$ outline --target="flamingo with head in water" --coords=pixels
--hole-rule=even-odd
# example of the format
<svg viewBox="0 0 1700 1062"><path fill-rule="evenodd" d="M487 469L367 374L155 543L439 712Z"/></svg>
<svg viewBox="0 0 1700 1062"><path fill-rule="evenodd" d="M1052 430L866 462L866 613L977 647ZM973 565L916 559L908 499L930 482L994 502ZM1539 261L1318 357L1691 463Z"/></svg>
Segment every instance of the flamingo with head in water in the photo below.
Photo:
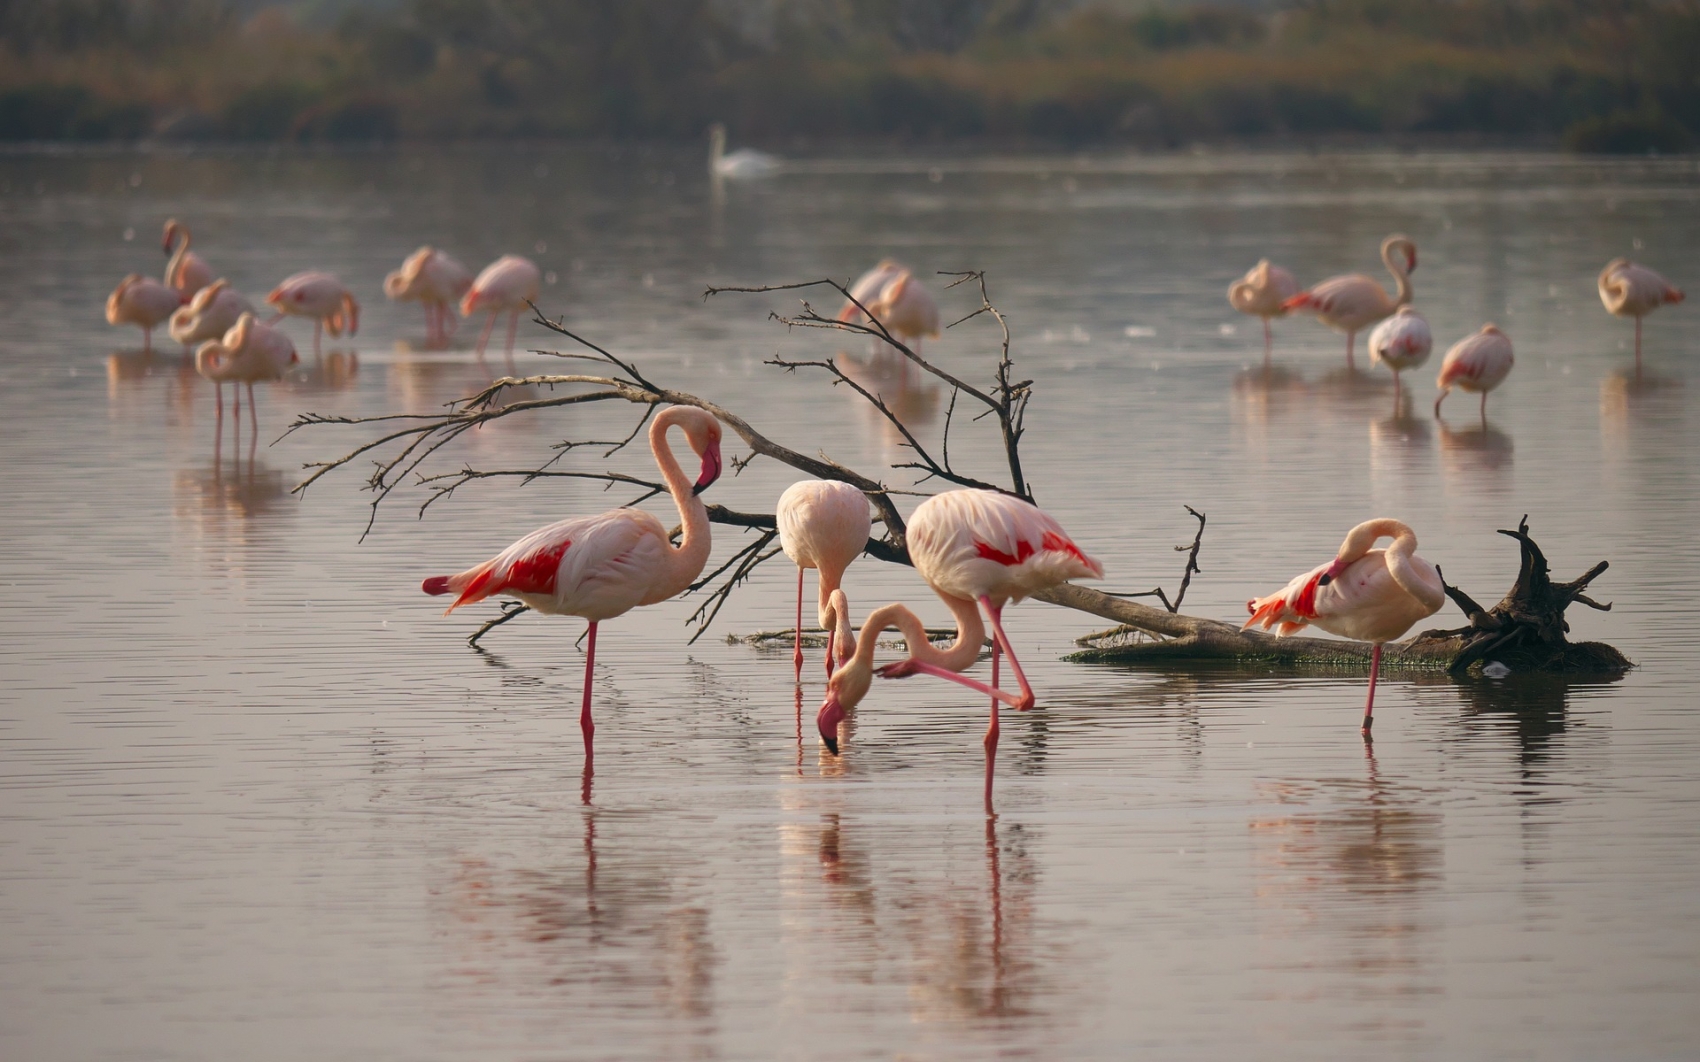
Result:
<svg viewBox="0 0 1700 1062"><path fill-rule="evenodd" d="M1395 312L1398 308L1411 302L1414 293L1408 276L1417 266L1417 247L1407 236L1396 234L1386 237L1381 246L1381 258L1396 282L1396 292L1390 296L1377 281L1361 273L1329 278L1285 301L1283 309L1303 309L1314 313L1322 323L1347 335L1346 354L1348 369L1355 368L1353 348L1356 333Z"/></svg>
<svg viewBox="0 0 1700 1062"><path fill-rule="evenodd" d="M1414 553L1418 542L1411 528L1398 520L1383 518L1364 522L1351 529L1333 560L1295 578L1279 592L1247 602L1251 617L1243 627L1275 628L1278 637L1292 634L1310 624L1340 636L1373 643L1369 689L1361 729L1366 742L1371 737L1373 702L1384 643L1401 637L1417 622L1437 612L1447 600L1438 570ZM1394 539L1386 550L1372 548L1381 537Z"/></svg>
<svg viewBox="0 0 1700 1062"><path fill-rule="evenodd" d="M1485 406L1487 395L1507 378L1515 363L1510 338L1492 323L1451 347L1444 357L1437 384L1441 390L1434 407L1435 417L1440 417L1440 406L1453 387L1481 394L1481 417L1485 427Z"/></svg>
<svg viewBox="0 0 1700 1062"><path fill-rule="evenodd" d="M858 322L865 318L858 302L894 337L920 351L922 338L938 338L940 331L939 309L931 294L914 277L912 271L887 258L859 278L850 289L851 299L846 301L839 314L839 321Z"/></svg>
<svg viewBox="0 0 1700 1062"><path fill-rule="evenodd" d="M164 275L164 283L187 298L214 281L215 274L210 266L198 255L190 249L192 238L190 231L186 225L173 218L166 222L163 230L162 247L169 260Z"/></svg>
<svg viewBox="0 0 1700 1062"><path fill-rule="evenodd" d="M1378 324L1367 341L1373 363L1385 364L1392 371L1395 384L1395 410L1399 407L1402 388L1400 372L1420 366L1427 361L1432 350L1432 333L1427 323L1410 305L1400 307L1395 314Z"/></svg>
<svg viewBox="0 0 1700 1062"><path fill-rule="evenodd" d="M1642 318L1663 305L1681 303L1685 297L1684 293L1670 284L1657 272L1624 258L1617 258L1607 264L1598 278L1598 289L1604 307L1615 316L1629 316L1635 318L1635 345L1636 371L1640 372Z"/></svg>
<svg viewBox="0 0 1700 1062"><path fill-rule="evenodd" d="M387 297L396 301L417 301L423 305L426 317L428 346L445 345L452 330L453 308L472 286L473 278L469 270L453 256L427 245L419 248L405 260L400 268L386 277L383 286Z"/></svg>
<svg viewBox="0 0 1700 1062"><path fill-rule="evenodd" d="M476 354L481 360L498 315L506 310L510 317L505 355L511 361L519 313L537 299L542 274L533 262L518 255L504 255L483 269L466 292L461 303L461 314L468 317L479 311L488 311L490 315L480 335Z"/></svg>
<svg viewBox="0 0 1700 1062"><path fill-rule="evenodd" d="M1265 364L1269 361L1272 349L1271 319L1284 316L1289 312L1284 304L1302 290L1292 272L1263 259L1228 289L1228 300L1234 309L1244 314L1257 316L1262 320L1265 351Z"/></svg>
<svg viewBox="0 0 1700 1062"><path fill-rule="evenodd" d="M800 680L802 662L801 633L804 569L813 568L819 571L818 618L820 625L829 631L825 670L831 675L836 650L840 663L854 651L854 645L837 644L838 608L834 594L843 597L840 587L845 570L864 550L872 527L867 497L857 488L841 481L806 480L793 484L781 496L774 512L782 550L798 567L796 626L794 649L795 677Z"/></svg>
<svg viewBox="0 0 1700 1062"><path fill-rule="evenodd" d="M128 274L107 299L105 313L108 323L115 326L134 325L141 327L144 334L144 351L151 351L151 333L153 328L168 320L183 302L183 297L176 291L155 280L136 274Z"/></svg>
<svg viewBox="0 0 1700 1062"><path fill-rule="evenodd" d="M691 407L672 406L656 417L648 431L651 450L679 513L683 531L678 547L672 546L669 529L651 513L623 507L597 516L564 520L527 534L490 560L454 575L430 577L421 584L425 594L457 596L447 611L499 594L516 598L544 614L579 616L589 621L581 725L587 761L593 756L594 725L591 712L591 688L598 624L637 607L661 602L682 593L701 572L712 546L707 510L698 495L718 478L722 469L720 425L711 414ZM666 436L675 425L682 430L691 449L702 459L700 473L694 484L678 464Z"/></svg>
<svg viewBox="0 0 1700 1062"><path fill-rule="evenodd" d="M358 330L360 308L351 291L334 275L320 271L307 271L287 277L265 299L277 312L273 322L285 316L299 316L314 320L314 354L320 354L321 331L328 330L333 337L341 336L344 331L353 336Z"/></svg>

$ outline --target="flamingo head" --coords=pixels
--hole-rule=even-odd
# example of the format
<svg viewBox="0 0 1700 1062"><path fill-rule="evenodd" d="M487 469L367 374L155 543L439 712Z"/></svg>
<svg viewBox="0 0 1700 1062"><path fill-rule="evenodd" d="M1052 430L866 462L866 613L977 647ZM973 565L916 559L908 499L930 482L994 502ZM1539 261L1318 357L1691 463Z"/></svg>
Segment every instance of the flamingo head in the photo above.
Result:
<svg viewBox="0 0 1700 1062"><path fill-rule="evenodd" d="M817 715L817 728L823 742L832 755L838 755L838 728L848 711L858 705L869 689L873 675L871 667L853 658L835 671L829 680L827 694Z"/></svg>
<svg viewBox="0 0 1700 1062"><path fill-rule="evenodd" d="M181 227L177 219L169 219L164 225L162 237L162 251L168 257L172 254L177 235Z"/></svg>
<svg viewBox="0 0 1700 1062"><path fill-rule="evenodd" d="M703 411L693 411L700 415L690 417L683 422L684 431L693 450L702 460L699 476L693 487L693 494L701 494L721 476L723 469L723 460L721 450L722 431L717 418Z"/></svg>
<svg viewBox="0 0 1700 1062"><path fill-rule="evenodd" d="M1350 564L1347 560L1338 557L1324 568L1317 580L1317 586L1327 586L1346 571Z"/></svg>

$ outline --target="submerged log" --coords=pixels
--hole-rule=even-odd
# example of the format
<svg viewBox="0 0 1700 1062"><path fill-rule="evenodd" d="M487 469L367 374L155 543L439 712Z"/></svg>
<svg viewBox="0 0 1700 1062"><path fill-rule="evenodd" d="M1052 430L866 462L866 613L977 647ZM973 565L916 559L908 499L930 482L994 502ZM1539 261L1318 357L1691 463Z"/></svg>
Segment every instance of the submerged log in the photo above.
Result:
<svg viewBox="0 0 1700 1062"><path fill-rule="evenodd" d="M1521 567L1515 584L1499 604L1485 610L1459 588L1446 585L1447 596L1462 610L1470 623L1455 630L1435 629L1384 647L1382 669L1464 672L1497 663L1510 670L1604 674L1624 671L1634 665L1618 650L1601 642L1570 643L1564 613L1572 602L1609 611L1582 592L1609 564L1601 561L1576 580L1554 584L1544 555L1529 535L1526 515L1516 531L1500 530L1520 543ZM1308 637L1279 638L1219 621L1177 614L1115 598L1089 588L1070 584L1037 594L1037 599L1115 620L1122 625L1077 639L1083 649L1065 658L1075 662L1122 663L1205 661L1296 665L1319 668L1367 670L1373 646L1366 642Z"/></svg>

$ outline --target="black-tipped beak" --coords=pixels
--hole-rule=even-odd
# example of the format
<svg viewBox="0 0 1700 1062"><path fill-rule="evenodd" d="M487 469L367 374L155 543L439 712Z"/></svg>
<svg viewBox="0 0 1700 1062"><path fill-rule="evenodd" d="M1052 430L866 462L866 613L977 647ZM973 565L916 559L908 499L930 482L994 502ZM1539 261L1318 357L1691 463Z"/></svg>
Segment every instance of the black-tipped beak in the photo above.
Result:
<svg viewBox="0 0 1700 1062"><path fill-rule="evenodd" d="M1325 571L1318 579L1318 586L1324 586L1329 585L1333 580L1333 576Z"/></svg>
<svg viewBox="0 0 1700 1062"><path fill-rule="evenodd" d="M836 737L827 737L823 735L823 740L826 745L828 752L835 756L839 754L838 743Z"/></svg>
<svg viewBox="0 0 1700 1062"><path fill-rule="evenodd" d="M706 450L702 457L702 465L698 480L693 487L693 495L699 495L715 482L723 472L723 463L719 443L715 442Z"/></svg>

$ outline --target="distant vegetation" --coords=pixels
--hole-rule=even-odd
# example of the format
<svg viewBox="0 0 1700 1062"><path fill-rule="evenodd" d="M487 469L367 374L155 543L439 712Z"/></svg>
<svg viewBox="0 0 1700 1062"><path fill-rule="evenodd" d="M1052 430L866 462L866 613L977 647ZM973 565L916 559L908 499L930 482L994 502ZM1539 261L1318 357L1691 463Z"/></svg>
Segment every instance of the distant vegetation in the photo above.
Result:
<svg viewBox="0 0 1700 1062"><path fill-rule="evenodd" d="M264 8L244 14L223 0L0 0L0 139L225 139L259 141L353 141L487 137L687 137L722 119L744 143L792 137L1013 138L1076 145L1106 142L1166 147L1201 140L1437 135L1563 144L1578 151L1688 151L1700 132L1700 0L1306 0L1276 8L1198 5L1134 7L1036 0L417 0L385 8Z"/></svg>

